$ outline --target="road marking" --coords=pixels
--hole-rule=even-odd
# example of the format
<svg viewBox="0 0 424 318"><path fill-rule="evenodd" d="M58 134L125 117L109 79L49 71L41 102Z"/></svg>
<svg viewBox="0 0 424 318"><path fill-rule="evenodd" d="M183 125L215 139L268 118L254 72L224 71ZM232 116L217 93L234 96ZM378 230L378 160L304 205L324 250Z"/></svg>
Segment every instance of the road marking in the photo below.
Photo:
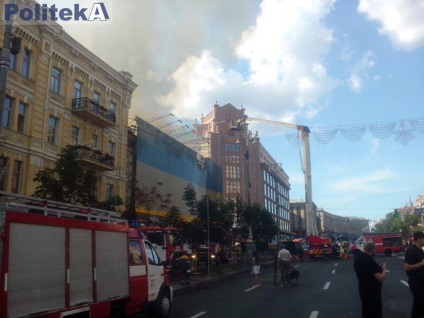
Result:
<svg viewBox="0 0 424 318"><path fill-rule="evenodd" d="M319 311L313 311L309 317L310 318L317 318L319 313Z"/></svg>
<svg viewBox="0 0 424 318"><path fill-rule="evenodd" d="M207 313L205 312L201 312L189 318L196 318L201 316Z"/></svg>
<svg viewBox="0 0 424 318"><path fill-rule="evenodd" d="M329 282L327 282L324 287L323 289L325 290L328 289L331 283Z"/></svg>
<svg viewBox="0 0 424 318"><path fill-rule="evenodd" d="M336 266L338 266L338 263L333 264Z"/></svg>
<svg viewBox="0 0 424 318"><path fill-rule="evenodd" d="M261 284L253 286L252 287L244 291L246 292L250 291L256 288L261 286Z"/></svg>
<svg viewBox="0 0 424 318"><path fill-rule="evenodd" d="M335 270L332 270L332 274L335 274Z"/></svg>
<svg viewBox="0 0 424 318"><path fill-rule="evenodd" d="M402 280L400 280L400 282L408 287L409 287L409 285L406 281Z"/></svg>
<svg viewBox="0 0 424 318"><path fill-rule="evenodd" d="M389 273L390 271L389 272L386 268L386 272Z"/></svg>
<svg viewBox="0 0 424 318"><path fill-rule="evenodd" d="M298 264L293 267L299 267L301 265Z"/></svg>

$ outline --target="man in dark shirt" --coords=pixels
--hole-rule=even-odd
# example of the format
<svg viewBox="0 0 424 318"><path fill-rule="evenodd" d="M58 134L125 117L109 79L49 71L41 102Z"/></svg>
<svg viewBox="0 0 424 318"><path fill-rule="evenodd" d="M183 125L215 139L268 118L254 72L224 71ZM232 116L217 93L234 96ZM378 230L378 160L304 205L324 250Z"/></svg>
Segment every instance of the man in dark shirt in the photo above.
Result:
<svg viewBox="0 0 424 318"><path fill-rule="evenodd" d="M413 295L413 305L412 309L411 318L420 318L424 317L424 253L423 249L424 243L424 233L420 231L414 233L414 243L406 252L404 262L404 269L408 276L408 281L409 287Z"/></svg>
<svg viewBox="0 0 424 318"><path fill-rule="evenodd" d="M386 263L381 265L377 264L374 258L376 248L374 242L367 242L364 246L364 251L355 255L354 267L358 280L359 293L362 304L362 318L382 318L382 306L381 291L382 283L386 276Z"/></svg>

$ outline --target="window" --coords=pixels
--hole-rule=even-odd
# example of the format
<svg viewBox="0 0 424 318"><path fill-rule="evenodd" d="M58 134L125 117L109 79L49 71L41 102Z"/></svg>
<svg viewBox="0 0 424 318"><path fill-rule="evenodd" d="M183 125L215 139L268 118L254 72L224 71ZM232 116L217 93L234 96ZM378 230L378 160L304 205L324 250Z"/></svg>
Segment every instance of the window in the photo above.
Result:
<svg viewBox="0 0 424 318"><path fill-rule="evenodd" d="M161 265L161 262L156 252L151 244L147 242L145 242L146 255L148 260L149 264L154 265Z"/></svg>
<svg viewBox="0 0 424 318"><path fill-rule="evenodd" d="M227 163L231 163L236 164L240 163L240 157L237 155L225 155L225 162Z"/></svg>
<svg viewBox="0 0 424 318"><path fill-rule="evenodd" d="M52 144L56 144L57 142L57 137L58 119L55 117L51 116L49 117L48 128L48 142Z"/></svg>
<svg viewBox="0 0 424 318"><path fill-rule="evenodd" d="M26 48L23 52L22 69L22 70L21 74L26 77L29 77L30 73L30 65L31 51L30 51L27 49Z"/></svg>
<svg viewBox="0 0 424 318"><path fill-rule="evenodd" d="M93 95L93 100L96 102L100 104L101 100L101 96L98 92L94 92Z"/></svg>
<svg viewBox="0 0 424 318"><path fill-rule="evenodd" d="M22 166L22 162L17 160L14 161L13 170L12 183L11 188L11 192L14 193L18 193L19 191L21 178Z"/></svg>
<svg viewBox="0 0 424 318"><path fill-rule="evenodd" d="M10 54L10 56L9 69L15 71L16 67L16 56L14 54Z"/></svg>
<svg viewBox="0 0 424 318"><path fill-rule="evenodd" d="M98 135L94 134L92 134L91 145L93 149L98 149Z"/></svg>
<svg viewBox="0 0 424 318"><path fill-rule="evenodd" d="M59 69L55 68L53 68L51 75L51 88L50 86L51 91L52 91L57 94L60 94L60 90L61 86L60 87L61 77L61 72Z"/></svg>
<svg viewBox="0 0 424 318"><path fill-rule="evenodd" d="M143 262L142 252L140 244L138 241L130 241L129 247L130 261L130 265L133 266L137 265L141 265Z"/></svg>
<svg viewBox="0 0 424 318"><path fill-rule="evenodd" d="M109 110L113 113L117 112L116 111L116 104L114 102L110 102L109 106Z"/></svg>
<svg viewBox="0 0 424 318"><path fill-rule="evenodd" d="M240 145L238 144L232 144L226 143L225 146L225 151L228 152L240 152Z"/></svg>
<svg viewBox="0 0 424 318"><path fill-rule="evenodd" d="M106 199L110 199L114 194L113 191L114 193L114 186L111 184L107 184L106 187Z"/></svg>
<svg viewBox="0 0 424 318"><path fill-rule="evenodd" d="M18 114L17 127L17 131L21 133L24 133L25 131L26 121L27 109L27 105L21 102L19 105Z"/></svg>
<svg viewBox="0 0 424 318"><path fill-rule="evenodd" d="M3 113L2 122L2 126L5 127L10 127L11 121L10 123L11 117L12 104L13 100L9 97L6 97L5 99Z"/></svg>
<svg viewBox="0 0 424 318"><path fill-rule="evenodd" d="M115 143L114 143L110 141L108 143L108 153L113 156L115 156L115 147L116 147Z"/></svg>
<svg viewBox="0 0 424 318"><path fill-rule="evenodd" d="M73 99L81 98L82 94L82 83L81 83L77 81L74 82Z"/></svg>
<svg viewBox="0 0 424 318"><path fill-rule="evenodd" d="M235 193L239 194L240 192L240 182L230 181L226 181L226 193Z"/></svg>
<svg viewBox="0 0 424 318"><path fill-rule="evenodd" d="M79 143L79 128L75 126L72 126L71 131L71 144L74 145L78 145Z"/></svg>
<svg viewBox="0 0 424 318"><path fill-rule="evenodd" d="M226 177L229 178L240 178L240 167L236 166L226 166Z"/></svg>

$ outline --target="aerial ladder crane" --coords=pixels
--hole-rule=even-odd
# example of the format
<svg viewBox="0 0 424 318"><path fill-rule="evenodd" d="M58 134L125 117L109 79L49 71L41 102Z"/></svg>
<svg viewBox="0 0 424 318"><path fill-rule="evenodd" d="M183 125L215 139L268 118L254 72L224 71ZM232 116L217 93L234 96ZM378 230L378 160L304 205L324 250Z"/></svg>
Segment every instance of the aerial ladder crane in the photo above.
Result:
<svg viewBox="0 0 424 318"><path fill-rule="evenodd" d="M302 164L302 170L304 174L305 186L305 197L306 209L305 213L306 223L306 232L307 236L312 235L318 235L318 231L316 221L316 214L313 210L312 203L312 191L311 168L310 149L309 138L310 130L308 126L294 124L271 120L266 119L256 118L245 116L245 118L238 120L237 124L247 121L253 121L282 126L293 129L297 130L299 136L302 140L304 156ZM302 162L302 156L301 159Z"/></svg>

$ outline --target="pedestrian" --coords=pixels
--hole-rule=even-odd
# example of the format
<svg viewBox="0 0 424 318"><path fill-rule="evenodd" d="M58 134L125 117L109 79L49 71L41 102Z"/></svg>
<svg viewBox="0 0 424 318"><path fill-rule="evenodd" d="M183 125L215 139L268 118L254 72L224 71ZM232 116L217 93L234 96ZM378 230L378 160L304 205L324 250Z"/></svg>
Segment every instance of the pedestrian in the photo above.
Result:
<svg viewBox="0 0 424 318"><path fill-rule="evenodd" d="M259 276L260 272L260 267L259 258L257 252L253 252L252 260L250 262L252 265L252 273L254 276L254 284L255 286L259 286L260 284L260 280Z"/></svg>
<svg viewBox="0 0 424 318"><path fill-rule="evenodd" d="M408 247L408 243L405 237L404 239L403 237L402 242L403 251L405 254Z"/></svg>
<svg viewBox="0 0 424 318"><path fill-rule="evenodd" d="M280 267L281 275L281 286L285 287L291 285L290 282L291 259L291 253L286 249L284 243L281 247L281 249L278 253L279 267Z"/></svg>
<svg viewBox="0 0 424 318"><path fill-rule="evenodd" d="M182 277L181 284L182 286L187 285L189 285L189 279L190 267L189 258L187 254L187 251L183 251L182 254L179 259L179 266L181 273Z"/></svg>
<svg viewBox="0 0 424 318"><path fill-rule="evenodd" d="M420 318L424 317L424 253L423 249L424 243L424 234L422 231L414 232L414 243L406 252L404 262L404 269L408 277L408 281L409 287L413 295L413 304L412 309L411 318Z"/></svg>
<svg viewBox="0 0 424 318"><path fill-rule="evenodd" d="M299 259L302 263L303 261L303 248L301 244L299 243L298 251Z"/></svg>
<svg viewBox="0 0 424 318"><path fill-rule="evenodd" d="M359 252L355 255L354 266L358 281L359 293L362 304L362 318L382 318L382 302L381 293L382 283L386 276L386 263L379 265L374 259L376 248L374 242L367 242L364 246L364 251L359 253Z"/></svg>

